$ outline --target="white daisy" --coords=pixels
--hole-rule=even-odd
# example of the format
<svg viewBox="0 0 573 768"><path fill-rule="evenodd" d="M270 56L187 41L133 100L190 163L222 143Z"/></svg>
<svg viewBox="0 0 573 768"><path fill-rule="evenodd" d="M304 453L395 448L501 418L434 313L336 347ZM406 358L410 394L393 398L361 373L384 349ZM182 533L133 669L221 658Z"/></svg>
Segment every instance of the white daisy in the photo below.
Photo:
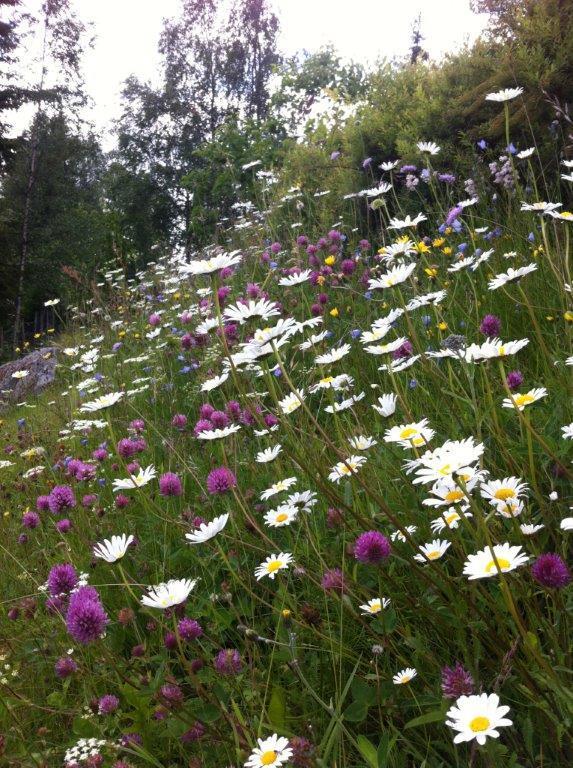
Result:
<svg viewBox="0 0 573 768"><path fill-rule="evenodd" d="M273 580L279 570L287 569L292 560L292 554L282 552L276 555L271 555L255 569L255 575L257 580L259 580L266 576Z"/></svg>
<svg viewBox="0 0 573 768"><path fill-rule="evenodd" d="M112 535L111 540L105 539L102 543L98 543L94 546L93 551L94 556L104 560L109 563L115 562L124 556L129 546L134 540L134 536L123 534L121 536L117 535Z"/></svg>
<svg viewBox="0 0 573 768"><path fill-rule="evenodd" d="M378 397L378 405L374 404L372 406L381 416L388 417L394 413L396 409L397 395L393 393L387 393Z"/></svg>
<svg viewBox="0 0 573 768"><path fill-rule="evenodd" d="M395 229L400 230L400 229L416 227L418 224L427 219L427 217L420 212L416 217L412 218L408 214L403 221L396 218L391 219L389 224L388 229Z"/></svg>
<svg viewBox="0 0 573 768"><path fill-rule="evenodd" d="M532 147L521 151L516 154L517 158L522 159L526 159L530 157L534 154L536 150L535 147Z"/></svg>
<svg viewBox="0 0 573 768"><path fill-rule="evenodd" d="M486 95L485 100L500 103L502 103L516 98L522 94L524 89L521 87L516 87L514 88L508 88L493 92Z"/></svg>
<svg viewBox="0 0 573 768"><path fill-rule="evenodd" d="M378 444L377 442L373 437L369 437L362 435L354 437L348 439L350 445L353 449L361 451L366 450Z"/></svg>
<svg viewBox="0 0 573 768"><path fill-rule="evenodd" d="M226 382L229 377L229 373L223 373L222 375L216 376L212 378L205 381L201 386L201 391L206 392L211 391L219 387Z"/></svg>
<svg viewBox="0 0 573 768"><path fill-rule="evenodd" d="M368 285L369 289L384 288L392 287L402 283L415 271L417 265L415 261L407 265L405 264L398 264L390 269L384 274L377 278L369 280Z"/></svg>
<svg viewBox="0 0 573 768"><path fill-rule="evenodd" d="M529 536L534 535L545 527L543 524L521 524L520 529L524 535Z"/></svg>
<svg viewBox="0 0 573 768"><path fill-rule="evenodd" d="M294 477L290 477L275 483L269 488L263 492L260 496L261 500L266 500L277 494L286 490L296 483L297 479Z"/></svg>
<svg viewBox="0 0 573 768"><path fill-rule="evenodd" d="M241 430L241 426L237 424L232 424L226 427L218 429L206 429L201 431L196 435L198 440L213 441L218 439L222 439Z"/></svg>
<svg viewBox="0 0 573 768"><path fill-rule="evenodd" d="M350 352L351 348L350 344L344 344L339 347L319 356L315 357L315 364L320 365L324 365L331 364L338 361L344 357Z"/></svg>
<svg viewBox="0 0 573 768"><path fill-rule="evenodd" d="M456 529L463 518L472 518L472 513L464 511L467 508L461 507L461 511L459 511L453 506L442 512L441 516L431 521L430 526L433 533L440 533L447 528L450 529Z"/></svg>
<svg viewBox="0 0 573 768"><path fill-rule="evenodd" d="M359 606L362 612L367 615L374 615L381 612L384 609L391 603L390 599L385 597L381 598L374 598L370 600L365 604Z"/></svg>
<svg viewBox="0 0 573 768"><path fill-rule="evenodd" d="M256 301L251 299L246 303L234 304L228 307L223 313L224 318L240 325L247 322L250 317L262 317L264 321L280 313L277 306L274 301L270 301L267 299L259 299Z"/></svg>
<svg viewBox="0 0 573 768"><path fill-rule="evenodd" d="M562 203L554 203L541 201L530 204L523 201L521 207L520 211L530 212L534 212L542 214L545 214L555 210L560 207L562 207Z"/></svg>
<svg viewBox="0 0 573 768"><path fill-rule="evenodd" d="M488 288L491 290L495 290L511 282L518 280L524 276L533 272L538 268L536 263L531 263L528 265L515 269L510 267L507 272L498 274L488 282Z"/></svg>
<svg viewBox="0 0 573 768"><path fill-rule="evenodd" d="M416 147L420 150L418 151L429 154L433 156L438 154L440 151L440 147L434 142L418 142Z"/></svg>
<svg viewBox="0 0 573 768"><path fill-rule="evenodd" d="M446 724L457 732L453 743L461 743L476 740L480 745L484 745L488 737L495 738L499 737L498 727L513 725L512 721L505 717L510 708L506 706L499 706L499 698L497 694L482 693L478 695L462 696L456 700L455 705L448 710Z"/></svg>
<svg viewBox="0 0 573 768"><path fill-rule="evenodd" d="M272 736L266 739L258 739L258 746L252 752L245 764L245 768L276 768L286 762L292 757L293 751L288 747L289 741L283 737L279 738L277 734L273 734Z"/></svg>
<svg viewBox="0 0 573 768"><path fill-rule="evenodd" d="M289 287L301 284L309 280L313 270L308 269L299 272L295 274L282 278L278 281L278 285L286 287Z"/></svg>
<svg viewBox="0 0 573 768"><path fill-rule="evenodd" d="M394 675L392 680L395 685L401 685L409 683L413 678L417 676L417 672L415 668L405 668L405 669Z"/></svg>
<svg viewBox="0 0 573 768"><path fill-rule="evenodd" d="M113 491L126 490L142 487L148 484L157 474L154 466L151 465L144 469L140 468L137 475L130 475L128 479L115 479L113 482Z"/></svg>
<svg viewBox="0 0 573 768"><path fill-rule="evenodd" d="M304 399L304 390L302 389L294 394L294 392L289 394L279 401L279 405L281 410L284 414L288 414L292 413L296 410L301 406Z"/></svg>
<svg viewBox="0 0 573 768"><path fill-rule="evenodd" d="M275 326L255 330L253 337L255 343L261 346L280 338L284 339L298 331L298 322L291 318L280 318Z"/></svg>
<svg viewBox="0 0 573 768"><path fill-rule="evenodd" d="M148 587L148 593L141 598L142 604L148 607L161 609L163 610L179 604L185 601L197 582L197 580L184 579L178 580L173 579L155 586Z"/></svg>
<svg viewBox="0 0 573 768"><path fill-rule="evenodd" d="M205 523L201 523L200 527L189 533L185 534L185 538L192 544L203 543L211 539L224 529L229 519L229 514L227 513L213 519L211 522Z"/></svg>
<svg viewBox="0 0 573 768"><path fill-rule="evenodd" d="M428 419L425 418L419 422L398 425L386 430L384 437L384 441L388 443L396 442L408 448L423 445L435 434L434 430L428 428Z"/></svg>
<svg viewBox="0 0 573 768"><path fill-rule="evenodd" d="M394 541L400 541L404 543L408 540L402 530L397 530L391 533L390 538ZM410 526L405 526L404 530L411 536L417 531L417 526L409 525Z"/></svg>
<svg viewBox="0 0 573 768"><path fill-rule="evenodd" d="M520 478L514 476L510 476L499 480L492 480L482 483L480 490L482 497L488 500L490 504L496 506L501 502L518 499L527 495L528 487L526 483L522 482Z"/></svg>
<svg viewBox="0 0 573 768"><path fill-rule="evenodd" d="M494 545L493 550L489 546L479 551L475 554L470 554L464 564L463 574L467 576L469 580L473 580L497 576L499 572L505 573L511 571L524 564L529 560L528 556L522 552L522 546L512 546L508 543Z"/></svg>
<svg viewBox="0 0 573 768"><path fill-rule="evenodd" d="M299 345L299 349L303 351L310 349L318 344L329 336L330 332L326 330L318 334L312 335L309 338L309 339L303 342Z"/></svg>
<svg viewBox="0 0 573 768"><path fill-rule="evenodd" d="M81 412L95 412L110 407L120 401L124 396L124 392L116 392L103 395L90 402L85 403L80 409Z"/></svg>
<svg viewBox="0 0 573 768"><path fill-rule="evenodd" d="M294 506L299 510L297 511L311 512L313 506L315 506L317 502L317 496L315 492L308 490L300 492L296 492L288 496L287 500L287 504Z"/></svg>
<svg viewBox="0 0 573 768"><path fill-rule="evenodd" d="M184 275L188 274L194 276L213 273L240 263L242 256L238 251L227 254L221 254L206 260L196 260L185 263L180 266L180 272Z"/></svg>
<svg viewBox="0 0 573 768"><path fill-rule="evenodd" d="M265 515L265 524L270 527L282 527L290 525L290 523L296 520L298 513L297 507L288 503L278 507L278 508L269 510Z"/></svg>
<svg viewBox="0 0 573 768"><path fill-rule="evenodd" d="M343 462L339 462L330 470L329 479L331 482L338 483L344 478L356 473L359 469L366 461L366 457L357 455L352 455Z"/></svg>
<svg viewBox="0 0 573 768"><path fill-rule="evenodd" d="M273 461L279 454L282 450L282 446L278 444L262 451L257 453L256 458L257 463L267 463Z"/></svg>
<svg viewBox="0 0 573 768"><path fill-rule="evenodd" d="M420 546L420 554L415 555L414 558L417 562L425 563L429 560L435 560L440 559L451 545L451 542L443 540L438 539Z"/></svg>
<svg viewBox="0 0 573 768"><path fill-rule="evenodd" d="M517 408L519 411L523 411L525 407L537 401L542 398L546 397L548 393L546 389L542 387L543 388L537 388L530 390L526 393L521 393L512 394L510 398L505 398L502 403L502 406L506 408Z"/></svg>
<svg viewBox="0 0 573 768"><path fill-rule="evenodd" d="M340 402L335 402L333 405L325 406L324 411L331 414L340 412L352 407L356 403L363 399L366 393L362 392L358 394L343 400Z"/></svg>

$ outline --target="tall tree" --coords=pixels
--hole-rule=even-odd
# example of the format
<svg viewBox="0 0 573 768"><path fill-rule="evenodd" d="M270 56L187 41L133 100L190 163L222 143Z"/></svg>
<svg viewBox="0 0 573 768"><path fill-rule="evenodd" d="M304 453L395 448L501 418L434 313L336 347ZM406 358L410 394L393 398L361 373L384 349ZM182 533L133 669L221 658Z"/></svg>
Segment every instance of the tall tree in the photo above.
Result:
<svg viewBox="0 0 573 768"><path fill-rule="evenodd" d="M157 89L132 77L127 81L123 92L124 108L118 124L119 146L118 160L133 174L138 175L162 196L168 194L172 213L171 227L175 242L182 245L187 255L191 248L191 220L193 205L193 190L186 181L192 173L205 165L204 146L215 139L217 132L226 121L239 123L250 118L263 119L268 103L268 83L272 68L277 59L276 42L278 22L265 0L235 0L231 5L213 0L181 0L181 12L176 18L165 21L159 45L162 62L162 83Z"/></svg>
<svg viewBox="0 0 573 768"><path fill-rule="evenodd" d="M36 89L37 110L29 138L29 164L22 217L19 256L17 271L18 277L15 304L13 342L16 348L21 332L22 306L24 282L29 255L30 235L30 222L32 211L32 204L38 169L39 151L39 128L45 108L45 88L48 78L52 80L52 93L57 94L61 106L67 102L75 109L85 102L81 80L80 65L82 49L82 40L85 30L84 25L75 19L69 0L45 0L41 8L41 15L38 21L41 40L40 74Z"/></svg>
<svg viewBox="0 0 573 768"><path fill-rule="evenodd" d="M80 137L62 113L51 116L40 111L28 131L36 137L38 158L31 201L29 197L29 147L26 140L19 145L9 173L5 177L0 198L0 305L9 313L14 310L14 300L18 288L22 223L27 212L27 260L20 296L22 325L26 324L45 300L58 296L64 299L68 291L68 284L62 272L62 267L73 267L87 282L95 277L96 271L111 254L109 238L109 216L103 207L102 182L106 162L94 136Z"/></svg>

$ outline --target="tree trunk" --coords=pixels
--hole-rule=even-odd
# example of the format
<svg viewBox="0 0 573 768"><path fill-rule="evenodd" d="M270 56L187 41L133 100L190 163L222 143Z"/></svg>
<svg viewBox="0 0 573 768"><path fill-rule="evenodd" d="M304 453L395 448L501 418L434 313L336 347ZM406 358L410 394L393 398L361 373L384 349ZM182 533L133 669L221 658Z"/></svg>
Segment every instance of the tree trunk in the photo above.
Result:
<svg viewBox="0 0 573 768"><path fill-rule="evenodd" d="M35 128L32 137L30 167L26 191L20 248L20 255L18 269L18 277L14 324L13 347L15 350L18 346L18 342L22 317L22 301L24 285L25 271L27 263L28 254L31 205L36 176L38 152L38 129L37 122L35 122Z"/></svg>

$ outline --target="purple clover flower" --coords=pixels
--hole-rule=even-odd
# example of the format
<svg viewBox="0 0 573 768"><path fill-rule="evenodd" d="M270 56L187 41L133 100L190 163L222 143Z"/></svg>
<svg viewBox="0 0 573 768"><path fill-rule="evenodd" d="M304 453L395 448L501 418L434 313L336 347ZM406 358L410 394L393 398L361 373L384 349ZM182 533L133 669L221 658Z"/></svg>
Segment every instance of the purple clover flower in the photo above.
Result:
<svg viewBox="0 0 573 768"><path fill-rule="evenodd" d="M391 547L390 542L387 537L375 530L371 530L360 535L356 541L354 547L354 556L357 561L367 564L378 564L388 558L391 552Z"/></svg>
<svg viewBox="0 0 573 768"><path fill-rule="evenodd" d="M531 568L532 577L537 583L546 588L553 589L559 589L568 585L571 580L571 574L566 564L558 554L554 553L545 553L540 555L534 563Z"/></svg>

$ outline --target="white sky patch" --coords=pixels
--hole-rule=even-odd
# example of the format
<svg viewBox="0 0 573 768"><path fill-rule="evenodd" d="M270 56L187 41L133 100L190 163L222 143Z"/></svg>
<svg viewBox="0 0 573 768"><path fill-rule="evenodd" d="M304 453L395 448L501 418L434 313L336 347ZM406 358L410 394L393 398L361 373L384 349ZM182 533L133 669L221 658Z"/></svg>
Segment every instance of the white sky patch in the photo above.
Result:
<svg viewBox="0 0 573 768"><path fill-rule="evenodd" d="M410 45L412 24L420 12L424 47L434 59L459 49L466 41L473 42L485 26L486 16L472 13L467 0L334 0L272 0L281 24L279 45L284 54L290 54L303 49L312 52L331 42L342 56L369 65L380 59L406 56ZM110 134L112 123L120 114L120 96L123 81L132 74L143 80L159 81L160 63L157 47L163 19L177 15L180 5L179 0L99 0L71 0L83 22L93 22L94 47L86 52L83 61L86 89L94 104L86 113L85 118L93 123L104 139L104 148L111 149L115 141ZM14 116L14 131L19 131L28 124L34 107L27 107ZM42 0L22 0L22 10L38 11ZM39 68L24 60L31 83Z"/></svg>

